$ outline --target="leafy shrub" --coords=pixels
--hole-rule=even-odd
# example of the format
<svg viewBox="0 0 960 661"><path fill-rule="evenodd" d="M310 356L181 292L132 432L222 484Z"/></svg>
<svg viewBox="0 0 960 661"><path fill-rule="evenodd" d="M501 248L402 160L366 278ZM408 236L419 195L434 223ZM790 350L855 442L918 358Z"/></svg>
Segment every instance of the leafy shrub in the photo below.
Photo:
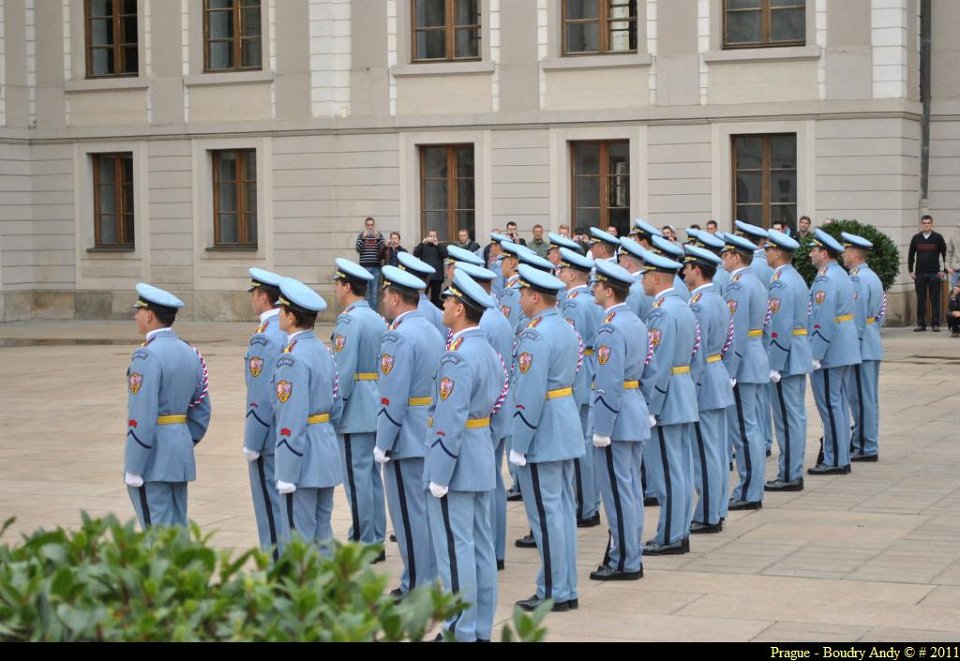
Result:
<svg viewBox="0 0 960 661"><path fill-rule="evenodd" d="M874 247L867 255L867 263L877 274L881 281L884 291L888 290L898 275L900 267L900 256L898 248L891 238L873 226L854 220L840 219L821 226L821 229L835 238L842 244L841 231L858 235L872 242ZM810 261L809 254L813 241L812 234L799 241L801 245L795 256L794 265L807 282L808 286L812 284L817 272ZM842 258L837 261L842 265Z"/></svg>
<svg viewBox="0 0 960 661"><path fill-rule="evenodd" d="M198 527L155 527L141 533L133 521L122 525L114 516L94 520L83 513L82 527L74 532L40 530L26 537L20 546L0 545L0 641L378 641L420 640L430 628L460 611L465 604L436 585L415 589L399 604L384 593L388 577L374 572L370 563L381 549L354 544L336 544L330 557L323 556L314 545L295 539L273 565L269 555L255 548L235 555L209 548L210 535L202 536ZM529 616L515 614L514 623L522 640L542 639L545 632L539 625L547 611ZM504 639L516 636L506 627Z"/></svg>

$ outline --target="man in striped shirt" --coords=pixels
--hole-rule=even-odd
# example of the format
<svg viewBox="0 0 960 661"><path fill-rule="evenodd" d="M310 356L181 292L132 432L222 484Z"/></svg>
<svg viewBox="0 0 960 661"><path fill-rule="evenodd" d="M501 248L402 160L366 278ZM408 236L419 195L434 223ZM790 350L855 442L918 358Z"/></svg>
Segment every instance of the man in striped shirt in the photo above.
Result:
<svg viewBox="0 0 960 661"><path fill-rule="evenodd" d="M364 224L365 228L363 232L358 233L355 246L356 251L359 255L359 263L375 278L366 291L366 300L372 310L377 311L377 299L380 288L381 269L380 252L385 243L383 235L376 230L375 219L371 217L367 217Z"/></svg>

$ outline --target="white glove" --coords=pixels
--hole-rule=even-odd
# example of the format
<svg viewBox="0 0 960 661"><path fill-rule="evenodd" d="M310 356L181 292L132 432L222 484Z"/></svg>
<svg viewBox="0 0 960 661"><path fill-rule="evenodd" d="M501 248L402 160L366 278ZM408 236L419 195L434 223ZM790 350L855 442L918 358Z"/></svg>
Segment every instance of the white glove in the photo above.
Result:
<svg viewBox="0 0 960 661"><path fill-rule="evenodd" d="M245 447L243 447L242 451L245 459L250 463L254 462L260 458L260 453L257 451L251 450Z"/></svg>
<svg viewBox="0 0 960 661"><path fill-rule="evenodd" d="M814 359L812 360L813 368L816 371L822 369L822 364L820 360Z"/></svg>
<svg viewBox="0 0 960 661"><path fill-rule="evenodd" d="M125 484L129 486L138 488L143 486L144 482L142 475L125 472L124 479Z"/></svg>
<svg viewBox="0 0 960 661"><path fill-rule="evenodd" d="M648 421L651 428L655 427L657 425L657 421L655 416L653 415L649 415Z"/></svg>
<svg viewBox="0 0 960 661"><path fill-rule="evenodd" d="M737 385L737 381L735 378L731 378L730 380L730 384L732 388L736 386Z"/></svg>
<svg viewBox="0 0 960 661"><path fill-rule="evenodd" d="M524 455L515 451L516 450L511 450L509 456L509 462L513 465L522 467L526 465L527 461Z"/></svg>
<svg viewBox="0 0 960 661"><path fill-rule="evenodd" d="M434 497L439 499L444 497L448 493L449 489L447 486L441 486L436 483L431 481L429 484L429 489L431 493Z"/></svg>
<svg viewBox="0 0 960 661"><path fill-rule="evenodd" d="M603 448L607 447L611 445L611 438L607 436L600 435L595 433L593 436L593 446L596 448Z"/></svg>
<svg viewBox="0 0 960 661"><path fill-rule="evenodd" d="M278 480L276 484L277 489L280 494L290 494L296 491L297 488L296 485Z"/></svg>
<svg viewBox="0 0 960 661"><path fill-rule="evenodd" d="M374 458L375 462L380 464L384 464L390 461L390 459L387 455L386 452L376 445L374 448Z"/></svg>
<svg viewBox="0 0 960 661"><path fill-rule="evenodd" d="M776 370L770 370L770 380L774 383L779 383L781 380L781 373Z"/></svg>

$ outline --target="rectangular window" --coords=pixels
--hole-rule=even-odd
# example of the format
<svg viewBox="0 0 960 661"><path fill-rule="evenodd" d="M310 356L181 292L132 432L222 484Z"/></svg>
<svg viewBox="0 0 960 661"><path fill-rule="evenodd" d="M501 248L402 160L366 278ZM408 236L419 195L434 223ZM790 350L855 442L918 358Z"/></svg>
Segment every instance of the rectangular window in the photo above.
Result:
<svg viewBox="0 0 960 661"><path fill-rule="evenodd" d="M637 0L563 0L563 54L629 53L637 51Z"/></svg>
<svg viewBox="0 0 960 661"><path fill-rule="evenodd" d="M133 153L126 153L93 154L94 222L95 248L111 249L134 249L134 202L133 179Z"/></svg>
<svg viewBox="0 0 960 661"><path fill-rule="evenodd" d="M458 145L420 146L421 222L421 236L425 236L429 230L437 230L441 241L455 241L458 229L467 229L473 237L475 228L474 163L474 147L471 143Z"/></svg>
<svg viewBox="0 0 960 661"><path fill-rule="evenodd" d="M84 6L86 35L86 70L88 78L119 76L138 76L138 45L137 0L85 0Z"/></svg>
<svg viewBox="0 0 960 661"><path fill-rule="evenodd" d="M261 0L204 0L204 68L208 72L242 70L258 70L262 68L261 13Z"/></svg>
<svg viewBox="0 0 960 661"><path fill-rule="evenodd" d="M629 141L571 141L572 212L571 223L574 227L588 227L593 226L604 229L610 225L617 226L619 235L627 236L630 226Z"/></svg>
<svg viewBox="0 0 960 661"><path fill-rule="evenodd" d="M783 222L792 230L796 230L797 208L797 177L796 134L772 134L768 135L732 135L732 147L734 176L733 205L734 218L766 228L777 222Z"/></svg>
<svg viewBox="0 0 960 661"><path fill-rule="evenodd" d="M806 0L724 0L724 48L745 48L795 46L806 45Z"/></svg>
<svg viewBox="0 0 960 661"><path fill-rule="evenodd" d="M480 21L479 10L480 0L413 0L413 25L414 61L457 60L480 59Z"/></svg>
<svg viewBox="0 0 960 661"><path fill-rule="evenodd" d="M257 183L256 150L252 149L212 151L213 181L214 248L257 249Z"/></svg>

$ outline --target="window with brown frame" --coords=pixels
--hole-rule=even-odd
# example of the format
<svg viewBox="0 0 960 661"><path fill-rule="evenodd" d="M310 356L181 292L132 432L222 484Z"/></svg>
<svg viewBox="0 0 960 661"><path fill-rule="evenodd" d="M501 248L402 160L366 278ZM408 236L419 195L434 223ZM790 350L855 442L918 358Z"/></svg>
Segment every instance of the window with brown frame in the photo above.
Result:
<svg viewBox="0 0 960 661"><path fill-rule="evenodd" d="M204 67L206 72L245 70L258 70L262 69L261 0L204 0Z"/></svg>
<svg viewBox="0 0 960 661"><path fill-rule="evenodd" d="M239 149L212 151L213 185L214 239L214 248L257 249L257 174L255 149Z"/></svg>
<svg viewBox="0 0 960 661"><path fill-rule="evenodd" d="M626 236L630 226L630 200L629 141L581 141L571 142L571 175L572 209L571 224L575 227L588 227L593 226L605 229L611 225L616 226L620 236Z"/></svg>
<svg viewBox="0 0 960 661"><path fill-rule="evenodd" d="M86 74L88 78L138 75L138 45L137 0L85 0L84 5L85 18Z"/></svg>
<svg viewBox="0 0 960 661"><path fill-rule="evenodd" d="M92 154L95 247L105 249L125 249L132 250L134 246L134 201L133 178L133 157L131 152Z"/></svg>
<svg viewBox="0 0 960 661"><path fill-rule="evenodd" d="M413 20L413 61L461 60L480 59L480 0L412 0Z"/></svg>
<svg viewBox="0 0 960 661"><path fill-rule="evenodd" d="M563 0L562 8L563 16L563 54L568 55L573 54L628 53L637 51L637 0Z"/></svg>
<svg viewBox="0 0 960 661"><path fill-rule="evenodd" d="M450 241L456 238L458 229L466 228L471 236L475 236L474 153L474 144L440 145L420 146L421 228L421 236L425 236L429 230L437 230L441 241Z"/></svg>
<svg viewBox="0 0 960 661"><path fill-rule="evenodd" d="M724 0L724 28L724 49L793 46L801 46L806 44L806 0Z"/></svg>
<svg viewBox="0 0 960 661"><path fill-rule="evenodd" d="M732 135L733 177L733 208L734 218L765 228L771 227L773 223L782 222L792 230L796 230L797 212L797 145L796 134Z"/></svg>

